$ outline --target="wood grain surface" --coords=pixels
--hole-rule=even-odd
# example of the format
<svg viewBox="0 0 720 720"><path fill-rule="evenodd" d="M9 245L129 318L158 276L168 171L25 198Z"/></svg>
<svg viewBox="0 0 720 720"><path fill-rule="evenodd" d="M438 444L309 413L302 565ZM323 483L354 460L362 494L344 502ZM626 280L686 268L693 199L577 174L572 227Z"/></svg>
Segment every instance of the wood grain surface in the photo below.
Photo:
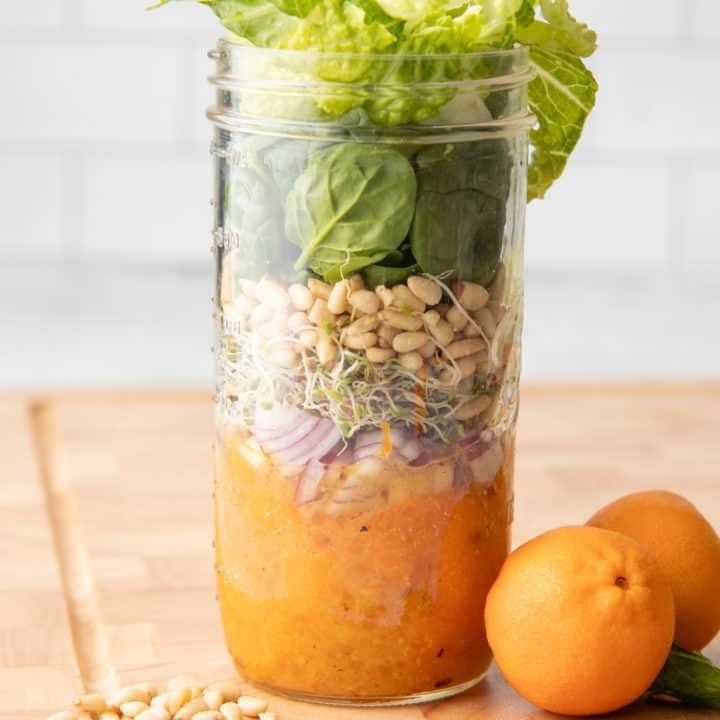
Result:
<svg viewBox="0 0 720 720"><path fill-rule="evenodd" d="M0 395L0 648L0 718L8 720L40 718L65 707L84 681L105 682L106 663L121 684L148 679L160 684L175 674L192 674L211 681L231 675L215 603L211 551L212 410L210 394L201 391L60 393L42 399L18 392ZM717 528L720 522L720 383L663 385L529 386L523 388L516 477L515 545L558 524L582 523L601 505L629 491L654 488L677 489L698 505ZM487 680L472 691L449 701L397 709L337 709L270 698L278 720L421 720L513 720L554 717L530 706L514 693L493 668ZM51 408L52 455L66 481L59 488L48 484L47 468L37 461L37 408ZM612 718L720 718L720 713L637 703ZM57 534L69 521L73 535L70 546L58 546ZM63 600L62 583L71 580L71 607L69 613ZM720 639L707 652L720 662ZM105 619L88 635L87 624L98 616Z"/></svg>

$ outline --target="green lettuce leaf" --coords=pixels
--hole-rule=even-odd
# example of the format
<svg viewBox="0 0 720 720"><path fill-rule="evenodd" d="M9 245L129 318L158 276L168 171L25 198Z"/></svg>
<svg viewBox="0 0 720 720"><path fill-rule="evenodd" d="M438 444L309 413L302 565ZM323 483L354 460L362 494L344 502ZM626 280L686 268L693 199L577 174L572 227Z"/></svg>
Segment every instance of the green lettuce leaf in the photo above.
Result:
<svg viewBox="0 0 720 720"><path fill-rule="evenodd" d="M569 52L548 50L534 46L530 51L530 58L537 74L529 87L529 100L530 108L537 118L537 127L530 131L532 153L528 171L528 200L543 198L550 187L563 171L570 155L580 138L585 122L595 103L597 84L592 74L578 57Z"/></svg>
<svg viewBox="0 0 720 720"><path fill-rule="evenodd" d="M597 35L586 24L579 22L570 14L567 0L540 0L539 5L545 21L536 19L528 23L527 6L523 9L523 16L525 21L516 31L515 37L516 41L529 46L538 46L542 48L569 52L582 57L589 57L597 49Z"/></svg>

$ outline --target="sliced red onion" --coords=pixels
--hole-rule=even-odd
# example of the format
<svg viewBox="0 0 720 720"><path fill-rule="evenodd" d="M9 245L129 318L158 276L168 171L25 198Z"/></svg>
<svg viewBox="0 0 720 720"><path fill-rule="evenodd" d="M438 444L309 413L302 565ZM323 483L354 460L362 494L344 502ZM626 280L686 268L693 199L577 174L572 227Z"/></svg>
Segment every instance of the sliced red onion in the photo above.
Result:
<svg viewBox="0 0 720 720"><path fill-rule="evenodd" d="M306 417L316 417L309 413L291 408L285 408L281 406L274 406L269 410L262 407L258 406L255 414L254 433L260 440L271 440L282 436L298 425L301 420Z"/></svg>
<svg viewBox="0 0 720 720"><path fill-rule="evenodd" d="M318 460L324 456L342 441L342 436L332 421L325 419L321 419L309 434L284 451L277 453L277 457L283 461L299 464L304 464L311 460Z"/></svg>
<svg viewBox="0 0 720 720"><path fill-rule="evenodd" d="M479 433L473 432L466 435L458 442L461 447L467 447L473 444L479 440Z"/></svg>
<svg viewBox="0 0 720 720"><path fill-rule="evenodd" d="M493 443L479 440L465 450L465 457L468 462L470 462L482 456L489 450Z"/></svg>
<svg viewBox="0 0 720 720"><path fill-rule="evenodd" d="M430 456L428 452L423 449L421 453L411 461L409 463L410 466L415 467L419 467L427 465L430 461Z"/></svg>
<svg viewBox="0 0 720 720"><path fill-rule="evenodd" d="M403 457L412 465L425 451L421 441L411 436L404 444L398 446L398 450Z"/></svg>
<svg viewBox="0 0 720 720"><path fill-rule="evenodd" d="M261 444L264 450L271 454L286 450L310 434L320 421L320 417L310 414L306 414L301 418L297 424L289 429L285 434L266 440L261 440Z"/></svg>
<svg viewBox="0 0 720 720"><path fill-rule="evenodd" d="M295 501L296 505L301 506L314 501L319 497L319 487L325 473L326 466L316 461L311 461L305 467L299 478L295 494Z"/></svg>
<svg viewBox="0 0 720 720"><path fill-rule="evenodd" d="M472 476L473 481L482 485L490 485L494 482L495 478L503 463L503 453L500 441L495 441L486 450L486 451L471 461L469 466Z"/></svg>

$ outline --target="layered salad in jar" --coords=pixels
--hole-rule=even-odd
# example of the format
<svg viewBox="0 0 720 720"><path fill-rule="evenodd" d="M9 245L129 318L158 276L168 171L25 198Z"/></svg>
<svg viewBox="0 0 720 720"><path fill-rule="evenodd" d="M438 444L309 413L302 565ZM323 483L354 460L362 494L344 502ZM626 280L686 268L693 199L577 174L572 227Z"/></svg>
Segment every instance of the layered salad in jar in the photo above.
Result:
<svg viewBox="0 0 720 720"><path fill-rule="evenodd" d="M328 702L398 703L452 694L478 681L491 661L482 620L485 598L509 549L522 304L522 252L525 201L542 196L562 171L595 100L596 83L581 59L595 49L595 34L570 15L566 0L204 0L231 33L215 50L217 105L208 113L215 124L215 195L217 419L215 501L217 586L227 644L238 669L249 681L290 695Z"/></svg>

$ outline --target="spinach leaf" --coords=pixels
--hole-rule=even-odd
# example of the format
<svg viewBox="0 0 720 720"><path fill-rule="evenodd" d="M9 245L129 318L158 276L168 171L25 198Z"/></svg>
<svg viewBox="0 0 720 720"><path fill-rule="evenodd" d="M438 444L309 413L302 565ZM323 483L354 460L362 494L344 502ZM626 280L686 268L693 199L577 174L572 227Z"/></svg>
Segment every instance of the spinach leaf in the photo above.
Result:
<svg viewBox="0 0 720 720"><path fill-rule="evenodd" d="M403 282L412 275L420 273L421 269L419 265L415 263L409 266L401 267L382 265L372 265L366 268L362 273L367 286L373 289L379 285L383 285L390 287Z"/></svg>
<svg viewBox="0 0 720 720"><path fill-rule="evenodd" d="M303 170L307 156L322 145L308 141L280 139L257 135L248 135L243 137L238 146L238 151L230 154L231 159L224 169L228 177L224 202L225 224L233 247L237 250L235 267L239 278L257 279L268 273L279 279L290 280L297 277L293 264L298 254L297 250L287 242L283 221L285 202L294 182Z"/></svg>
<svg viewBox="0 0 720 720"><path fill-rule="evenodd" d="M465 143L455 146L436 146L418 154L417 161L418 192L415 216L411 233L411 247L414 257L424 272L438 275L449 272L452 276L472 281L485 286L491 281L501 256L512 165L509 148L505 140L485 140L474 143Z"/></svg>
<svg viewBox="0 0 720 720"><path fill-rule="evenodd" d="M416 179L410 163L402 154L389 148L368 145L343 143L312 153L304 171L296 180L286 202L285 227L288 240L301 248L301 253L294 266L296 271L308 267L328 281L333 282L381 261L400 246L406 236L412 221L416 191Z"/></svg>

